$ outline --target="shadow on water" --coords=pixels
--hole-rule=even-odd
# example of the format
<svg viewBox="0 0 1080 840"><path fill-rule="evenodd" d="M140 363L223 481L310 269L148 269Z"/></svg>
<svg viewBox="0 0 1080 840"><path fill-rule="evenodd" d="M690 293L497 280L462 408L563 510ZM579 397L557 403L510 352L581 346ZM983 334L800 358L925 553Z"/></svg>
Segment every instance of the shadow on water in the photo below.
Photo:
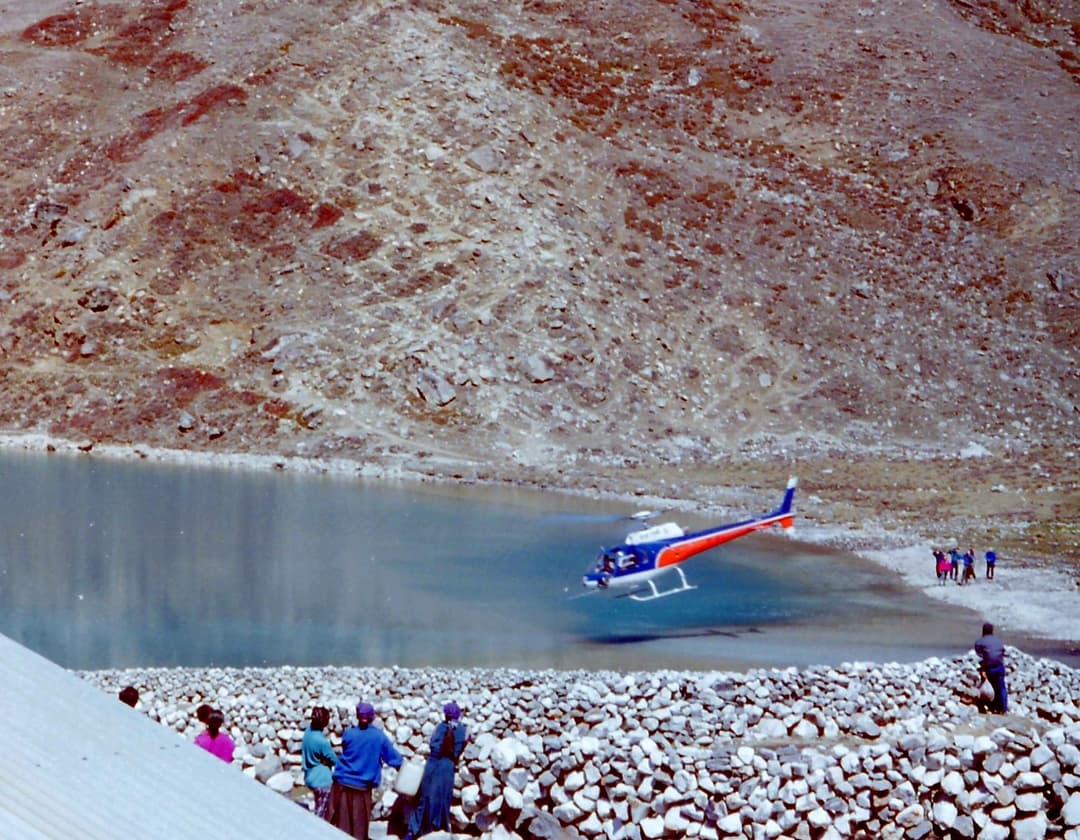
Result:
<svg viewBox="0 0 1080 840"><path fill-rule="evenodd" d="M600 546L621 540L629 526L624 507L534 491L361 482L353 479L179 467L0 452L0 631L66 667L335 665L651 669L776 666L949 655L969 649L977 618L900 587L881 571L849 556L778 538L753 536L691 561L686 572L698 590L644 605L626 599L578 598L581 576Z"/></svg>
<svg viewBox="0 0 1080 840"><path fill-rule="evenodd" d="M601 644L619 645L624 644L635 644L663 640L683 638L703 638L720 636L732 639L738 639L748 634L763 632L756 628L749 628L743 631L715 628L702 628L695 630L673 630L664 632L616 635L597 637L591 640Z"/></svg>

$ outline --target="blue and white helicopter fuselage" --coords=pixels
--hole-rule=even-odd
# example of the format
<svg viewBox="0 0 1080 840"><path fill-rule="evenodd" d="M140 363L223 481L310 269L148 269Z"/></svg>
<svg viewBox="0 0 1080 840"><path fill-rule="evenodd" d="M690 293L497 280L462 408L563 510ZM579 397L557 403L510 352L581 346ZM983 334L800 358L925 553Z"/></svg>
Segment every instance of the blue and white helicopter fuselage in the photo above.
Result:
<svg viewBox="0 0 1080 840"><path fill-rule="evenodd" d="M630 532L621 544L602 548L593 566L581 579L586 591L602 592L639 601L648 601L697 588L688 583L680 564L698 554L748 534L778 526L788 531L794 526L793 500L797 481L791 477L780 507L770 513L742 521L688 533L671 521ZM666 591L658 589L655 579L673 572L678 578L678 583ZM637 514L634 518L647 518L653 514Z"/></svg>

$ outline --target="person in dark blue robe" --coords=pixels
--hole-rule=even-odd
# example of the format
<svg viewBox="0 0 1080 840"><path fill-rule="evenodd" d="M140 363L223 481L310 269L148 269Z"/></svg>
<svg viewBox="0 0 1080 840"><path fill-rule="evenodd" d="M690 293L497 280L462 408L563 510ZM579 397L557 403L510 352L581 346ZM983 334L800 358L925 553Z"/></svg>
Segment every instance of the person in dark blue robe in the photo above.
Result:
<svg viewBox="0 0 1080 840"><path fill-rule="evenodd" d="M456 765L468 741L467 727L460 721L461 711L457 703L451 701L444 706L444 721L437 725L430 739L430 752L425 764L415 809L410 817L408 838L416 838L434 831L450 831L450 808L454 790Z"/></svg>

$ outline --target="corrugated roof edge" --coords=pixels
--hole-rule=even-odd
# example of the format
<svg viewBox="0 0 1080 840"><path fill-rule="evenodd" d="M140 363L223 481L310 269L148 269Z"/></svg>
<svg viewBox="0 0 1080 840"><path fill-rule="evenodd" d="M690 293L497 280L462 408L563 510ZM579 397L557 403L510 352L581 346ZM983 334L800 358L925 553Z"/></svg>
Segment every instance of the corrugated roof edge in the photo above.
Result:
<svg viewBox="0 0 1080 840"><path fill-rule="evenodd" d="M172 840L204 840L209 837L282 837L339 840L341 833L312 814L198 748L189 741L39 655L0 634L0 755L4 756L0 793L0 837L98 839L168 837Z"/></svg>

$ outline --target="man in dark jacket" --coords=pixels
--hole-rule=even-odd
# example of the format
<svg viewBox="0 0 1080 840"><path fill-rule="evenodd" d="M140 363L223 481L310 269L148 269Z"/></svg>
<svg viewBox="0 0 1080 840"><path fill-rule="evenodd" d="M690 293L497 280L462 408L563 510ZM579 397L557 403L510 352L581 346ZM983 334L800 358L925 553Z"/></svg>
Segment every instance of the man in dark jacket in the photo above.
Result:
<svg viewBox="0 0 1080 840"><path fill-rule="evenodd" d="M980 660L979 670L989 682L993 689L994 697L991 707L991 711L1005 713L1008 709L1008 698L1005 677L1005 647L1001 640L994 635L994 626L990 623L983 623L982 636L974 645L974 649Z"/></svg>

